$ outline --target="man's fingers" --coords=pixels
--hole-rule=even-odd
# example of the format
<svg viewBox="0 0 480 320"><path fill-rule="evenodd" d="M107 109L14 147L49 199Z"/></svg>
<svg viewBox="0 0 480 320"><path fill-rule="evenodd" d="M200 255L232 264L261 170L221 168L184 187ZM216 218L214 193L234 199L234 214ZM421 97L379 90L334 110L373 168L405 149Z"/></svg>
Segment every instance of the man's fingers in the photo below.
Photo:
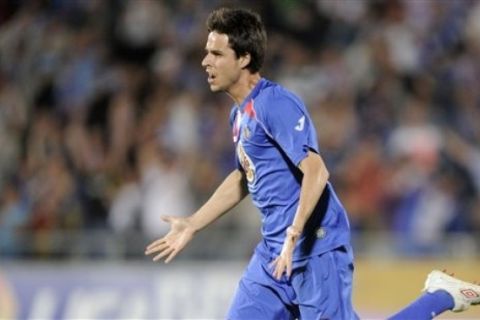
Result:
<svg viewBox="0 0 480 320"><path fill-rule="evenodd" d="M175 250L171 247L168 247L159 254L153 258L153 261L157 261L168 255L173 251Z"/></svg>
<svg viewBox="0 0 480 320"><path fill-rule="evenodd" d="M166 242L165 237L162 238L157 240L148 245L146 249L149 250L150 250L157 246L162 244Z"/></svg>
<svg viewBox="0 0 480 320"><path fill-rule="evenodd" d="M171 216L161 216L161 219L166 222L171 223L173 219L173 217Z"/></svg>
<svg viewBox="0 0 480 320"><path fill-rule="evenodd" d="M291 276L292 270L292 265L291 263L287 263L286 266L286 274L288 278Z"/></svg>
<svg viewBox="0 0 480 320"><path fill-rule="evenodd" d="M284 265L281 261L277 266L276 271L277 278L280 278L282 273L283 273L284 269Z"/></svg>
<svg viewBox="0 0 480 320"><path fill-rule="evenodd" d="M270 266L273 270L273 275L275 279L279 280L283 271L283 261L281 258L281 256L279 256L273 260L270 264Z"/></svg>
<svg viewBox="0 0 480 320"><path fill-rule="evenodd" d="M275 258L272 262L271 261L269 265L270 269L275 269L276 267L276 265L280 257Z"/></svg>
<svg viewBox="0 0 480 320"><path fill-rule="evenodd" d="M155 252L160 252L167 248L170 245L166 244L168 243L162 242L155 246L149 246L145 252L146 255L148 255Z"/></svg>
<svg viewBox="0 0 480 320"><path fill-rule="evenodd" d="M171 253L167 258L165 261L166 264L170 262L177 254L180 251L178 250L173 250L173 252L171 252Z"/></svg>
<svg viewBox="0 0 480 320"><path fill-rule="evenodd" d="M277 269L275 273L275 278L278 280L280 280L284 271L284 267L283 263L280 263L277 267Z"/></svg>
<svg viewBox="0 0 480 320"><path fill-rule="evenodd" d="M273 271L272 273L275 279L280 280L284 272L285 272L287 277L290 277L293 271L293 267L291 261L290 263L286 261L287 259L280 256L274 260L270 263L270 267L271 269L272 267Z"/></svg>
<svg viewBox="0 0 480 320"><path fill-rule="evenodd" d="M285 267L282 259L277 258L276 261L275 269L273 274L276 279L279 281L283 273Z"/></svg>

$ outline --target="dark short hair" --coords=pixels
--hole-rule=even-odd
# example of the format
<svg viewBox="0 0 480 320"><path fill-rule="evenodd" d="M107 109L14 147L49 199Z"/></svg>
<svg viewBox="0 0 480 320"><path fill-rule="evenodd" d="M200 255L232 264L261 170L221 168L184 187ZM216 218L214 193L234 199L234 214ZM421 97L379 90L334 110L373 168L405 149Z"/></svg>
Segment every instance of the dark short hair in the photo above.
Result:
<svg viewBox="0 0 480 320"><path fill-rule="evenodd" d="M247 68L250 72L254 73L259 71L263 64L265 55L267 39L265 28L260 16L256 13L247 9L231 8L222 7L211 12L207 20L207 28L209 32L215 31L222 34L226 34L229 40L229 44L236 54L237 58L246 55L248 52L252 58Z"/></svg>

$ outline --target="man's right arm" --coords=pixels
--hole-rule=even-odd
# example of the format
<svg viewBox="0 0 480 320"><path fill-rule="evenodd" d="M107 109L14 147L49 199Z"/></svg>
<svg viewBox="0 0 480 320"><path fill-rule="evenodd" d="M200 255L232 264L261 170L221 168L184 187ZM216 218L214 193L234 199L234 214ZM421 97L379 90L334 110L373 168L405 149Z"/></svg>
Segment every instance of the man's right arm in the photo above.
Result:
<svg viewBox="0 0 480 320"><path fill-rule="evenodd" d="M223 215L235 206L248 195L247 183L244 175L242 171L236 169L229 174L203 206L187 219L195 231L199 231Z"/></svg>
<svg viewBox="0 0 480 320"><path fill-rule="evenodd" d="M167 216L161 218L170 224L170 230L166 235L147 246L145 253L147 255L153 254L157 255L152 259L155 261L165 258L166 264L170 261L191 241L195 233L208 225L220 217L227 212L242 200L248 194L245 176L238 168L228 175L205 204L191 216L186 218Z"/></svg>

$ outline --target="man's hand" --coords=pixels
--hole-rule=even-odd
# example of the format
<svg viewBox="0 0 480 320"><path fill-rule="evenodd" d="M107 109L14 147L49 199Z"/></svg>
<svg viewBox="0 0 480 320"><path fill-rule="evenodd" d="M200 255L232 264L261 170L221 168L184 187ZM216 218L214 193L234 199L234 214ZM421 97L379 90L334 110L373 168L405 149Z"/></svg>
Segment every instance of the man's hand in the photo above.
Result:
<svg viewBox="0 0 480 320"><path fill-rule="evenodd" d="M292 273L292 266L293 254L295 247L297 241L301 233L301 232L297 230L293 227L289 227L287 230L287 235L284 243L282 249L281 254L271 263L274 268L273 276L279 281L286 270L287 277L290 277Z"/></svg>
<svg viewBox="0 0 480 320"><path fill-rule="evenodd" d="M190 241L193 237L195 230L191 225L187 218L165 216L161 218L166 222L170 223L170 231L163 237L153 242L147 246L145 253L146 255L157 254L153 259L154 262L166 257L165 263L169 263Z"/></svg>

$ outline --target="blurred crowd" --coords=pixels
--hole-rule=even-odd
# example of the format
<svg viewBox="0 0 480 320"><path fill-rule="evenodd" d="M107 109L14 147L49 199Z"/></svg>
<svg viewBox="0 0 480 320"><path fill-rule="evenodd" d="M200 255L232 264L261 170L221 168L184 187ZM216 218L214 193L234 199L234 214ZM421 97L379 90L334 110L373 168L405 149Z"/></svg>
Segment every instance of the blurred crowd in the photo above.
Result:
<svg viewBox="0 0 480 320"><path fill-rule="evenodd" d="M47 256L58 239L50 236L59 232L65 234L86 230L99 230L116 234L133 231L151 238L161 235L168 227L160 218L160 214L187 215L202 203L235 164L228 119L231 103L227 95L210 93L201 64L206 36L205 19L213 8L226 4L253 8L260 12L268 28L269 44L263 75L288 87L304 99L317 127L321 152L331 173L331 179L349 213L354 232L386 231L399 241L394 249L400 254L421 255L442 252L442 239L452 233L480 234L480 54L480 1L470 0L437 1L395 0L224 1L166 0L16 0L0 2L0 256L23 256L27 234L34 255ZM256 227L256 210L246 206L245 212L222 219L228 228Z"/></svg>

